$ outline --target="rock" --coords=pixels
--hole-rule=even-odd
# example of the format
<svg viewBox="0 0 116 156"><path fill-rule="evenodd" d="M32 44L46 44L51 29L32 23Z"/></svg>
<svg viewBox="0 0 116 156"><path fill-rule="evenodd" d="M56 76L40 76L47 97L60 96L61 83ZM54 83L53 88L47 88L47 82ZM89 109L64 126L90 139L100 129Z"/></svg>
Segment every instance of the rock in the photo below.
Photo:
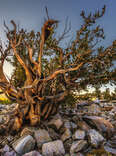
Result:
<svg viewBox="0 0 116 156"><path fill-rule="evenodd" d="M66 153L70 153L70 148L73 142L72 138L70 138L64 142L64 146L65 150Z"/></svg>
<svg viewBox="0 0 116 156"><path fill-rule="evenodd" d="M104 140L104 138L100 133L93 129L90 129L88 132L88 134L89 140L92 146L97 148Z"/></svg>
<svg viewBox="0 0 116 156"><path fill-rule="evenodd" d="M10 147L7 145L5 145L3 149L3 152L9 152L10 151Z"/></svg>
<svg viewBox="0 0 116 156"><path fill-rule="evenodd" d="M43 156L37 151L32 151L30 152L23 155L24 156Z"/></svg>
<svg viewBox="0 0 116 156"><path fill-rule="evenodd" d="M80 122L80 117L77 115L75 116L73 116L72 119L73 122L76 123L76 126L79 120Z"/></svg>
<svg viewBox="0 0 116 156"><path fill-rule="evenodd" d="M77 125L73 122L67 121L64 123L64 127L70 129L76 129L77 127Z"/></svg>
<svg viewBox="0 0 116 156"><path fill-rule="evenodd" d="M34 134L37 144L38 148L41 148L43 144L48 142L52 141L52 140L48 132L49 131L47 131L43 129L40 129L34 132L36 133Z"/></svg>
<svg viewBox="0 0 116 156"><path fill-rule="evenodd" d="M85 156L83 154L79 152L79 154L78 152L76 156ZM71 156L73 156L72 154Z"/></svg>
<svg viewBox="0 0 116 156"><path fill-rule="evenodd" d="M61 137L61 139L63 142L70 138L72 135L71 131L69 131L71 130L67 128Z"/></svg>
<svg viewBox="0 0 116 156"><path fill-rule="evenodd" d="M97 99L93 101L95 104L100 104L100 100L98 99Z"/></svg>
<svg viewBox="0 0 116 156"><path fill-rule="evenodd" d="M105 143L104 141L103 147L106 152L111 154L112 155L116 155L116 135L114 133L113 137L109 138Z"/></svg>
<svg viewBox="0 0 116 156"><path fill-rule="evenodd" d="M70 154L66 153L65 156L70 156Z"/></svg>
<svg viewBox="0 0 116 156"><path fill-rule="evenodd" d="M114 131L114 127L111 122L101 117L97 116L84 115L82 118L83 118L83 120L87 122L91 127L90 129L93 129L91 128L96 127L105 137L107 134L107 137L111 137L115 130Z"/></svg>
<svg viewBox="0 0 116 156"><path fill-rule="evenodd" d="M57 133L56 133L54 129L50 128L48 128L48 132L52 140L56 140L60 139L60 135Z"/></svg>
<svg viewBox="0 0 116 156"><path fill-rule="evenodd" d="M83 108L84 106L88 106L89 105L88 101L83 101L76 104L77 106L77 110L79 108Z"/></svg>
<svg viewBox="0 0 116 156"><path fill-rule="evenodd" d="M90 129L92 128L84 121L78 121L77 123L78 127L86 132Z"/></svg>
<svg viewBox="0 0 116 156"><path fill-rule="evenodd" d="M79 153L74 154L74 153L68 156L85 156L83 154L79 152Z"/></svg>
<svg viewBox="0 0 116 156"><path fill-rule="evenodd" d="M77 124L76 124L73 122L71 122L71 127L72 129L76 129L77 128Z"/></svg>
<svg viewBox="0 0 116 156"><path fill-rule="evenodd" d="M81 130L76 130L76 131L73 136L72 136L74 140L78 139L79 140L83 140L85 137L85 131Z"/></svg>
<svg viewBox="0 0 116 156"><path fill-rule="evenodd" d="M95 115L99 115L101 112L101 110L100 106L97 105L97 104L93 104L88 107L88 112Z"/></svg>
<svg viewBox="0 0 116 156"><path fill-rule="evenodd" d="M70 154L77 153L82 150L87 146L87 141L85 140L81 140L74 142L71 147L70 150Z"/></svg>
<svg viewBox="0 0 116 156"><path fill-rule="evenodd" d="M8 110L12 110L15 109L16 105L20 105L18 103L14 103L10 105L8 105L10 104L6 105L6 109Z"/></svg>
<svg viewBox="0 0 116 156"><path fill-rule="evenodd" d="M48 124L49 126L55 128L57 130L59 130L63 124L63 122L61 118L57 118L59 119L52 119Z"/></svg>
<svg viewBox="0 0 116 156"><path fill-rule="evenodd" d="M3 111L1 110L6 109L6 105L4 105L0 104L0 111Z"/></svg>
<svg viewBox="0 0 116 156"><path fill-rule="evenodd" d="M4 121L4 115L0 115L0 123L1 125Z"/></svg>
<svg viewBox="0 0 116 156"><path fill-rule="evenodd" d="M12 145L15 151L20 154L24 154L33 150L35 146L35 141L32 136L28 135L24 137L22 137L15 142L12 144L14 145Z"/></svg>
<svg viewBox="0 0 116 156"><path fill-rule="evenodd" d="M64 123L64 127L68 129L71 129L71 122L69 121L65 121Z"/></svg>
<svg viewBox="0 0 116 156"><path fill-rule="evenodd" d="M83 154L79 152L79 153L74 154L74 153L69 156L85 156Z"/></svg>
<svg viewBox="0 0 116 156"><path fill-rule="evenodd" d="M26 127L21 131L20 135L21 137L24 136L29 135L33 136L34 132L34 130L30 129L32 128Z"/></svg>
<svg viewBox="0 0 116 156"><path fill-rule="evenodd" d="M42 149L42 154L45 156L52 156L56 155L61 156L65 154L65 150L63 144L61 140L57 140L55 141L43 144Z"/></svg>
<svg viewBox="0 0 116 156"><path fill-rule="evenodd" d="M108 156L107 153L103 153L103 154L100 155L102 156ZM112 156L111 154L110 156Z"/></svg>
<svg viewBox="0 0 116 156"><path fill-rule="evenodd" d="M16 151L9 151L11 152L7 152L3 155L6 156L16 156L18 155L14 152Z"/></svg>
<svg viewBox="0 0 116 156"><path fill-rule="evenodd" d="M13 136L9 135L8 137L7 135L7 140L8 142L12 142L14 140Z"/></svg>

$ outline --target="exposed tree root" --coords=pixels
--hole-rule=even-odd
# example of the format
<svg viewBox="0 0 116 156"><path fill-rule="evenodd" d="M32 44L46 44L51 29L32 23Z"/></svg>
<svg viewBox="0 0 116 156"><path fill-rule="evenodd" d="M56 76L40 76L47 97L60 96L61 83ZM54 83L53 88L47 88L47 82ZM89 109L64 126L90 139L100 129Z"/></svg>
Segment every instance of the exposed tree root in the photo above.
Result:
<svg viewBox="0 0 116 156"><path fill-rule="evenodd" d="M0 134L4 134L9 133L14 134L19 131L20 131L22 127L26 124L28 124L32 126L36 126L37 124L37 127L40 123L40 120L44 120L48 119L48 117L56 113L58 106L59 105L55 105L55 107L54 108L54 104L49 102L44 102L46 103L40 103L42 104L38 103L29 105L27 103L27 105L25 104L16 106L15 110L12 112L6 114L9 114L7 119L5 123L1 125L0 126Z"/></svg>

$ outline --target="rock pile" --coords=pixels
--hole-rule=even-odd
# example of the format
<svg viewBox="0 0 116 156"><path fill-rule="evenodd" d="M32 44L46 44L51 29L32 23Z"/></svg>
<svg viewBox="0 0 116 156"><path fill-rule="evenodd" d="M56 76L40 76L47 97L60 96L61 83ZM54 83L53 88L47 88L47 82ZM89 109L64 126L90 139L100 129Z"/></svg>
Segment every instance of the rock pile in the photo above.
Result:
<svg viewBox="0 0 116 156"><path fill-rule="evenodd" d="M106 107L99 106L98 104L90 104L90 103L81 106L81 102L78 106L77 104L77 109L65 109L64 111L60 110L59 113L54 116L48 121L43 122L40 126L34 127L23 127L23 128L19 134L18 134L14 137L10 135L6 136L0 136L0 155L3 156L98 156L107 156L116 155L116 141L115 126L113 118L112 117L111 122L105 119L105 115L104 116L104 118L102 118L103 114L107 113L102 109ZM1 112L0 119L1 123L3 119L4 121L4 116ZM114 113L112 116L116 116L114 111L115 107L114 105L112 109Z"/></svg>

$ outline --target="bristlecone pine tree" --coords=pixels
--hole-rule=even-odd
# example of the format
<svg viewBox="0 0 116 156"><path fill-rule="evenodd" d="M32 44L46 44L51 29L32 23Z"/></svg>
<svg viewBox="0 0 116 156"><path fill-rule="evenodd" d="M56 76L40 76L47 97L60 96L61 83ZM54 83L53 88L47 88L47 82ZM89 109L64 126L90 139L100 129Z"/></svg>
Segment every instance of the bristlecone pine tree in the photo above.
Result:
<svg viewBox="0 0 116 156"><path fill-rule="evenodd" d="M113 63L116 58L116 42L114 41L112 45L107 48L99 47L97 45L101 39L104 39L104 31L100 26L96 24L96 20L103 16L105 12L105 8L104 6L101 12L98 11L94 14L85 15L84 11L82 11L81 15L83 19L83 24L80 29L80 30L76 32L75 38L70 44L67 48L62 48L60 43L67 33L66 26L64 31L60 37L56 38L54 35L57 27L58 21L53 19L48 18L43 25L41 31L36 33L34 31L28 32L23 29L18 29L18 28L14 21L11 21L13 28L12 30L4 23L6 30L6 34L8 41L5 49L4 47L3 49L2 42L0 48L0 88L11 100L15 100L17 104L15 111L8 116L8 121L1 126L0 130L8 129L6 130L16 131L20 130L22 126L27 122L31 125L35 125L39 124L41 120L46 119L51 115L52 115L56 112L59 105L72 91L76 90L85 89L87 85L97 85L104 84L110 82L114 83L116 79L115 77L116 73L115 68L112 68L114 64ZM11 54L17 60L17 64L20 64L20 68L24 70L24 75L25 76L21 75L22 81L14 83L16 76L13 80L8 80L5 76L3 70L4 61L11 59L11 63L12 61Z"/></svg>

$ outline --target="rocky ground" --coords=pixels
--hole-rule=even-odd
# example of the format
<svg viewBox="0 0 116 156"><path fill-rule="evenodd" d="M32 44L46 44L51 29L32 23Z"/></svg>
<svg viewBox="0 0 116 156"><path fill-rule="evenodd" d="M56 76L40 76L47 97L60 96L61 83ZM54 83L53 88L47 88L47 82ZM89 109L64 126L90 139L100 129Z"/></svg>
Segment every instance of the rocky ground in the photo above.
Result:
<svg viewBox="0 0 116 156"><path fill-rule="evenodd" d="M9 135L7 136L0 136L0 155L3 156L109 156L116 155L116 135L115 131L116 125L116 104L110 103L102 103L90 102L84 101L86 102L79 102L76 106L76 108L68 108L60 109L58 114L57 114L47 121L42 122L39 127L30 127L26 126L22 128L21 132L14 136ZM16 104L10 105L0 105L0 124L4 123L7 117L4 114L8 112L9 110L13 110Z"/></svg>

